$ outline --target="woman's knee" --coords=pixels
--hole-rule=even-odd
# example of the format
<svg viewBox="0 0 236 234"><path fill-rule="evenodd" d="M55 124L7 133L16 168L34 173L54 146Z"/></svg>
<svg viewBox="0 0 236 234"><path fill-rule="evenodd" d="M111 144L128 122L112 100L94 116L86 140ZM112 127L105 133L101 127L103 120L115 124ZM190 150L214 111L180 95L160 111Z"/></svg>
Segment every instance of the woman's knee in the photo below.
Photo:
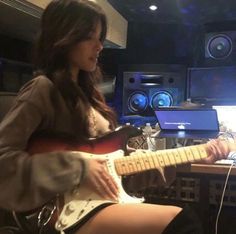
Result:
<svg viewBox="0 0 236 234"><path fill-rule="evenodd" d="M171 208L171 212L170 213L173 218L177 216L182 210L182 208L177 206L172 206Z"/></svg>
<svg viewBox="0 0 236 234"><path fill-rule="evenodd" d="M160 212L160 216L162 216L162 217L165 221L167 223L171 222L182 210L182 208L177 206L171 206L167 205L169 206L161 206L158 208Z"/></svg>
<svg viewBox="0 0 236 234"><path fill-rule="evenodd" d="M164 230L162 234L174 234L178 233L183 234L202 234L204 233L201 221L197 214L191 208L187 206L186 206L179 212L177 214L171 221Z"/></svg>

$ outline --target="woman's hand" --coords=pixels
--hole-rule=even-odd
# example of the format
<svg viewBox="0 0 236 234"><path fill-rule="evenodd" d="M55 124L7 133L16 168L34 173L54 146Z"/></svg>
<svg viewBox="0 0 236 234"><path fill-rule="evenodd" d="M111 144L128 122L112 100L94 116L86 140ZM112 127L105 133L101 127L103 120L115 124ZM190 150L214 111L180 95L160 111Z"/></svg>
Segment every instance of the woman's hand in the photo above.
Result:
<svg viewBox="0 0 236 234"><path fill-rule="evenodd" d="M202 160L201 162L207 163L210 164L215 162L215 161L227 158L228 155L231 150L231 148L227 142L227 141L219 139L215 139L217 140L211 140L206 144L206 148L208 156L208 157Z"/></svg>
<svg viewBox="0 0 236 234"><path fill-rule="evenodd" d="M118 187L116 183L113 178L108 172L106 164L107 159L93 158L92 159L88 159L88 168L87 175L84 181L85 184L100 195L101 196L106 199L117 200L118 194Z"/></svg>

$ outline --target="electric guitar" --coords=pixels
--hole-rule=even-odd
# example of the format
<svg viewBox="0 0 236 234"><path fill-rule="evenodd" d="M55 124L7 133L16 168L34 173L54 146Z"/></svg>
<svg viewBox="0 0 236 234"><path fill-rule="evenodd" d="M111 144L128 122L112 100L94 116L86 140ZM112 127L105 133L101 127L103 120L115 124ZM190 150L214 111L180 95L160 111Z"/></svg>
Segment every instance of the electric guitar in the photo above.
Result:
<svg viewBox="0 0 236 234"><path fill-rule="evenodd" d="M208 156L205 148L205 144L174 149L160 150L155 152L151 151L142 151L138 150L130 156L124 156L127 151L126 146L129 138L140 135L141 131L131 126L124 126L102 137L87 141L82 143L71 139L70 140L51 138L40 138L32 140L29 145L28 150L29 154L57 151L79 151L83 156L88 158L97 157L102 157L107 159L107 167L108 171L112 176L116 182L119 188L119 195L118 200L106 200L89 188L85 187L82 183L78 188L68 192L62 197L55 199L55 204L48 207L47 205L38 210L38 216L37 214L38 224L42 222L43 216L45 221L41 226L50 225L54 227L62 233L72 228L76 225L83 221L95 210L107 204L118 203L139 203L143 202L143 198L137 198L129 196L124 190L121 181L121 177L132 174L163 167L191 162L198 161ZM20 222L20 214L14 213L15 218ZM48 217L44 218L44 215L49 213Z"/></svg>

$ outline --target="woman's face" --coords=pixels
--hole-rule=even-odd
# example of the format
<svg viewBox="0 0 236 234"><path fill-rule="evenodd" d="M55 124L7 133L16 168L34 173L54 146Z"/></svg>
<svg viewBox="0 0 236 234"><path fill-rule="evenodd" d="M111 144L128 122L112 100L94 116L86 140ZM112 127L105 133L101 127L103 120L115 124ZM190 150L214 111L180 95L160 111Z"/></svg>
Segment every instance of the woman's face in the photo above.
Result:
<svg viewBox="0 0 236 234"><path fill-rule="evenodd" d="M74 46L69 54L69 60L71 69L73 69L82 70L90 72L95 70L96 68L97 60L99 56L99 54L103 48L103 46L100 40L102 27L101 29L101 23L99 22L96 27L94 31L93 31L89 34L88 38L83 41L79 42Z"/></svg>

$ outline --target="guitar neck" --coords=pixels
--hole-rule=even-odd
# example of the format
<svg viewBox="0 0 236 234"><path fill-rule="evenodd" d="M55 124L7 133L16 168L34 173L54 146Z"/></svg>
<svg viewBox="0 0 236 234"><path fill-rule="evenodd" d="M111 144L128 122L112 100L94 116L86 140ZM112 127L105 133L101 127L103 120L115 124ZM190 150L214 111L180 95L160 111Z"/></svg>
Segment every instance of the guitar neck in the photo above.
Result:
<svg viewBox="0 0 236 234"><path fill-rule="evenodd" d="M145 171L158 168L160 167L164 167L198 161L207 157L208 156L205 148L205 144L199 144L201 145L183 147L174 149L160 150L154 152L150 151L137 151L130 156L124 157L114 160L116 171L118 175L127 175Z"/></svg>

